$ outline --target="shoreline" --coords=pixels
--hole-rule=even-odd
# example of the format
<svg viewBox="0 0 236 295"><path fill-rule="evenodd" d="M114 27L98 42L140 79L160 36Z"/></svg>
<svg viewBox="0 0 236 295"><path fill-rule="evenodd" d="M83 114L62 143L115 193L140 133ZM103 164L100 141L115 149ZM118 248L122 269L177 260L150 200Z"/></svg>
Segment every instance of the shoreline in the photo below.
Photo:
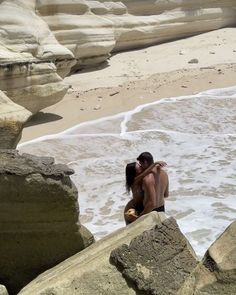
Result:
<svg viewBox="0 0 236 295"><path fill-rule="evenodd" d="M111 57L108 63L89 70L85 70L65 78L65 82L71 86L63 100L58 103L43 110L32 117L23 130L20 144L39 137L58 133L84 122L114 115L123 112L131 110L140 105L149 103L166 98L196 94L206 90L236 86L236 46L236 28L227 28L175 41L137 50L118 53ZM202 40L206 43L203 47L199 46ZM195 59L195 63L188 62Z"/></svg>

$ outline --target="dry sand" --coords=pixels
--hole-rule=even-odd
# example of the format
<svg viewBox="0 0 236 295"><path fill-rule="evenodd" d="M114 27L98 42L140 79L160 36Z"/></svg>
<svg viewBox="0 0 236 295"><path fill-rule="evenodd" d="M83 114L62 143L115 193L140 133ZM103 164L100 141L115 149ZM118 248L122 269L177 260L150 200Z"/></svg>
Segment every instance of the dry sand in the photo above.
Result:
<svg viewBox="0 0 236 295"><path fill-rule="evenodd" d="M133 109L134 107L163 98L194 94L204 90L232 86L236 86L236 27L223 29L180 40L162 44L138 50L114 54L107 63L101 66L72 75L64 80L72 86L62 101L39 112L27 124L23 131L21 142L27 141L45 135L57 133L83 122Z"/></svg>

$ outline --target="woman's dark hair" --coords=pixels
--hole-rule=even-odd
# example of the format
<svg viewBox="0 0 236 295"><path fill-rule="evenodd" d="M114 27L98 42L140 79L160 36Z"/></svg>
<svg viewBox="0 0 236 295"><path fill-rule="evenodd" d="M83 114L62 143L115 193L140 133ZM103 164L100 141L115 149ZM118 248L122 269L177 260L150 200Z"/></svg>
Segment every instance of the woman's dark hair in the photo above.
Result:
<svg viewBox="0 0 236 295"><path fill-rule="evenodd" d="M136 177L136 162L133 162L128 164L127 163L125 171L126 177L126 189L127 193L129 193L131 189L132 184L133 185L135 177Z"/></svg>

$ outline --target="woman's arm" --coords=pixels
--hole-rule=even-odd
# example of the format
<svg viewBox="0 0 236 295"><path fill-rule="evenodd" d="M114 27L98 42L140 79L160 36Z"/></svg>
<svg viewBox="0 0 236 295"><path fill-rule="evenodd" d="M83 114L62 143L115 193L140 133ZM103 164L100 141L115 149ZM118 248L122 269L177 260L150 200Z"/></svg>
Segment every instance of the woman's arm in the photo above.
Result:
<svg viewBox="0 0 236 295"><path fill-rule="evenodd" d="M154 163L142 172L142 173L135 177L134 185L135 185L141 181L144 177L150 173L155 166L160 168L166 166L167 164L166 162L162 161L158 161Z"/></svg>

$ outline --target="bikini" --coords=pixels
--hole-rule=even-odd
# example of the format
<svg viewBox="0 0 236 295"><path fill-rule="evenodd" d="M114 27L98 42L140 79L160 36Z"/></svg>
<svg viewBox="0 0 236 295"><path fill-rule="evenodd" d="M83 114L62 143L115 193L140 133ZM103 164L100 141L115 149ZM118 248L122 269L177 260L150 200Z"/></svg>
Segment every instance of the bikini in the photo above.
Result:
<svg viewBox="0 0 236 295"><path fill-rule="evenodd" d="M161 212L165 212L165 206L164 205L157 208L155 208L151 211Z"/></svg>

